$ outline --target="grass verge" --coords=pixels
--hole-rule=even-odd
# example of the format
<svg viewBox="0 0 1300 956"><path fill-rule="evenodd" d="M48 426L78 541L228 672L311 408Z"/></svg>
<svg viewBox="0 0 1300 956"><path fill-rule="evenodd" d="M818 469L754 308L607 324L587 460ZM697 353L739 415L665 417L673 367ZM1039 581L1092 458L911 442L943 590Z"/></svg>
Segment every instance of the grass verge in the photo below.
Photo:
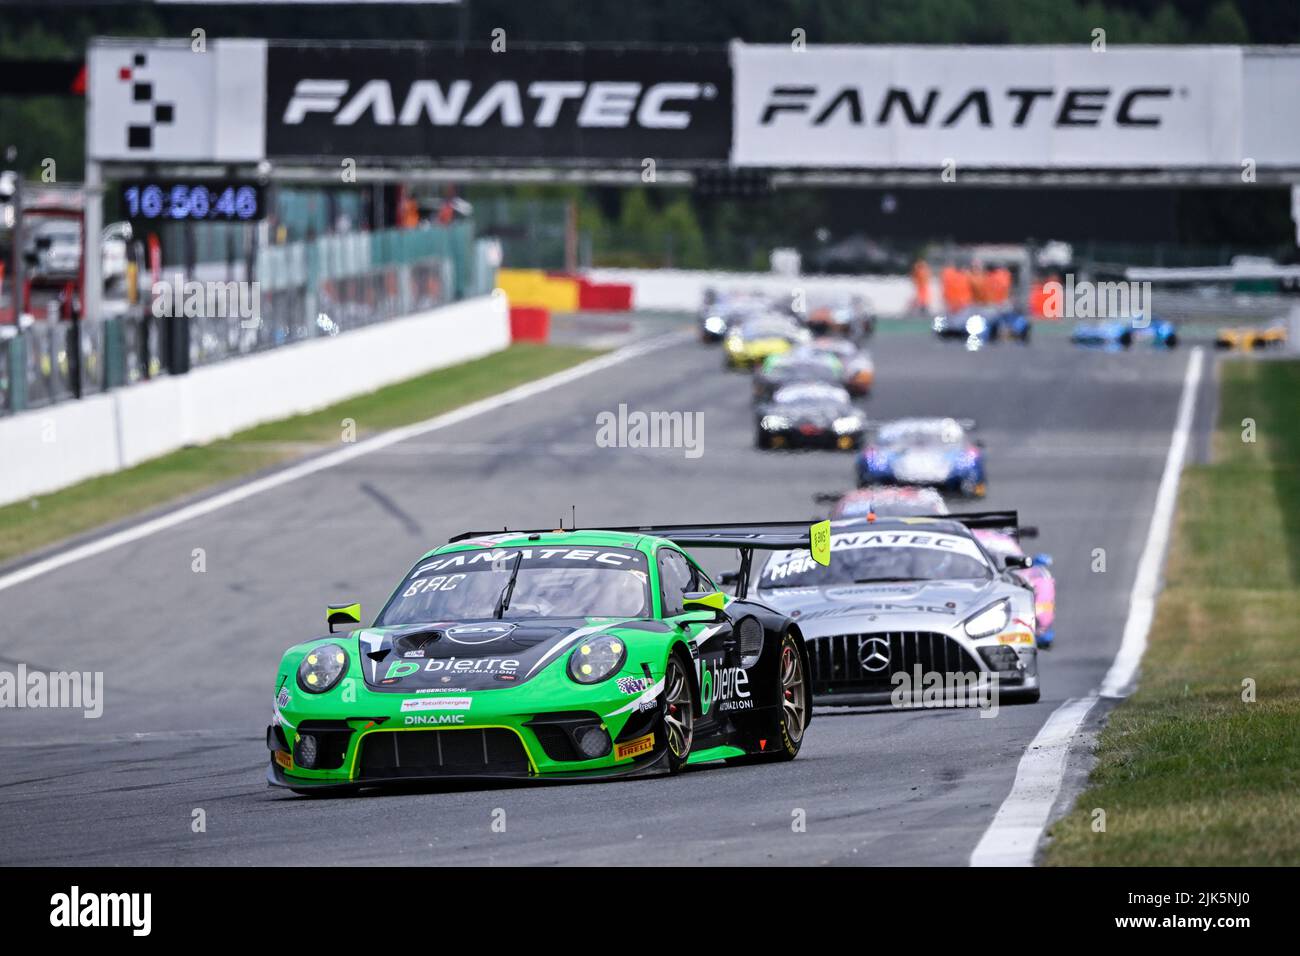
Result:
<svg viewBox="0 0 1300 956"><path fill-rule="evenodd" d="M1294 865L1300 861L1300 577L1300 422L1294 411L1300 389L1300 361L1224 361L1214 464L1190 467L1183 475L1165 586L1158 604L1137 692L1114 711L1099 740L1096 767L1074 810L1053 827L1045 861L1050 865ZM1105 832L1093 831L1094 810L1105 810ZM1244 441L1245 419L1254 421L1256 441ZM1254 683L1256 702L1243 701L1246 680Z"/></svg>
<svg viewBox="0 0 1300 956"><path fill-rule="evenodd" d="M520 343L480 359L456 365L340 402L319 411L268 423L206 445L182 449L120 472L91 479L56 492L0 508L0 563L106 524L162 506L222 483L237 479L340 442L343 418L356 422L356 438L425 419L564 369L600 354L591 349Z"/></svg>

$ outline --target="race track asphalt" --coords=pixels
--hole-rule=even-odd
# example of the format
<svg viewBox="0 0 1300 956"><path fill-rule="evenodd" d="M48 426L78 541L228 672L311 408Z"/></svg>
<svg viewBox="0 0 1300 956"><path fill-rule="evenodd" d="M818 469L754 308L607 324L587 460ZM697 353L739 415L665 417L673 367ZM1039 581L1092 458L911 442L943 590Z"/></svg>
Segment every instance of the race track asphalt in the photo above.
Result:
<svg viewBox="0 0 1300 956"><path fill-rule="evenodd" d="M1132 582L1169 443L1188 352L1076 352L1059 336L972 353L917 332L887 329L873 341L879 381L866 409L875 419L910 414L973 416L987 445L991 508L1014 507L1042 532L1035 548L1053 553L1058 584L1057 648L1041 657L1044 699L981 720L976 711L818 710L797 761L767 768L699 767L676 777L596 784L475 787L321 800L266 787L264 733L271 711L274 670L283 647L319 633L325 602L355 597L373 612L418 554L464 529L552 526L576 508L581 526L812 517L812 493L845 489L852 482L850 454L755 451L747 382L720 368L720 352L685 337L652 354L593 374L529 400L358 458L0 592L0 669L104 671L106 706L96 721L62 710L0 710L0 864L963 864L1011 786L1022 751L1054 708L1097 687L1119 643ZM703 453L596 447L596 414L619 406L704 413ZM206 832L192 831L195 809L204 810ZM1092 570L1097 548L1105 549L1105 572ZM197 548L204 549L206 571L192 570ZM1195 420L1205 429L1205 395ZM806 832L791 826L802 810Z"/></svg>

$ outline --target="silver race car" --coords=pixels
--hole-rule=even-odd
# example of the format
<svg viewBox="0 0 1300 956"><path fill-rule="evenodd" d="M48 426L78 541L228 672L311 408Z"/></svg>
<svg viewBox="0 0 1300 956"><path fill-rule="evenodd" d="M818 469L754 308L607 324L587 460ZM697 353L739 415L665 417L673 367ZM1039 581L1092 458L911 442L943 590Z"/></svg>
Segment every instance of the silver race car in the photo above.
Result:
<svg viewBox="0 0 1300 956"><path fill-rule="evenodd" d="M737 589L790 616L800 627L807 645L815 705L893 704L903 706L983 705L982 697L999 702L1031 702L1039 699L1034 592L1014 573L1027 566L1029 558L1011 556L995 560L973 535L972 528L1018 526L1016 512L993 512L949 517L852 518L830 522L830 565L816 564L807 549L773 552L752 582L747 567L736 574Z"/></svg>

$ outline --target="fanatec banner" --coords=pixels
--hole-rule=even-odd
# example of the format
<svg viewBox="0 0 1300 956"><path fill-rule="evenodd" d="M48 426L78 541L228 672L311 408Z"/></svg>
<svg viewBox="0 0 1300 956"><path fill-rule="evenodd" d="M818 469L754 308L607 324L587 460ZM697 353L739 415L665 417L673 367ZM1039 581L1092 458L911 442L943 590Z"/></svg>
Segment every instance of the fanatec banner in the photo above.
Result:
<svg viewBox="0 0 1300 956"><path fill-rule="evenodd" d="M269 159L335 157L376 158L403 163L451 160L533 164L551 162L636 164L646 157L669 161L699 160L726 161L731 147L731 72L726 51L611 49L576 47L513 49L501 53L412 45L291 45L272 42L267 54L266 150Z"/></svg>
<svg viewBox="0 0 1300 956"><path fill-rule="evenodd" d="M1212 169L1235 180L1245 166L1300 169L1300 48L1114 47L1099 53L1084 47L807 47L733 45L729 48L512 47L501 53L413 43L309 44L285 41L216 39L200 49L185 41L96 39L90 46L87 69L88 159L103 161L297 165L337 174L340 160L351 158L374 167L635 168L652 158L664 168L716 165L797 170L844 169L1175 170Z"/></svg>
<svg viewBox="0 0 1300 956"><path fill-rule="evenodd" d="M732 48L735 91L734 165L757 167L862 167L935 168L948 164L978 168L1152 168L1234 166L1242 162L1243 69L1241 47L1124 47L1096 53L1087 47L825 47L753 46L736 43Z"/></svg>

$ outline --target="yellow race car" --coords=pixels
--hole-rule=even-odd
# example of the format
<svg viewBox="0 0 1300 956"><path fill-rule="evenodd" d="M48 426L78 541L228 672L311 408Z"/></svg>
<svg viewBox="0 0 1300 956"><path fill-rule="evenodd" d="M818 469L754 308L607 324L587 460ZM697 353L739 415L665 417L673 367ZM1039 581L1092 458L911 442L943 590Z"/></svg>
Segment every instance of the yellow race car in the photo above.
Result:
<svg viewBox="0 0 1300 956"><path fill-rule="evenodd" d="M1285 346L1288 338L1288 328L1280 322L1269 326L1253 326L1233 327L1220 329L1216 337L1216 347L1222 349L1252 350Z"/></svg>
<svg viewBox="0 0 1300 956"><path fill-rule="evenodd" d="M725 364L731 369L751 368L773 355L782 354L796 346L807 343L811 337L809 332L787 317L776 315L769 315L749 319L737 328L729 330L724 340Z"/></svg>

